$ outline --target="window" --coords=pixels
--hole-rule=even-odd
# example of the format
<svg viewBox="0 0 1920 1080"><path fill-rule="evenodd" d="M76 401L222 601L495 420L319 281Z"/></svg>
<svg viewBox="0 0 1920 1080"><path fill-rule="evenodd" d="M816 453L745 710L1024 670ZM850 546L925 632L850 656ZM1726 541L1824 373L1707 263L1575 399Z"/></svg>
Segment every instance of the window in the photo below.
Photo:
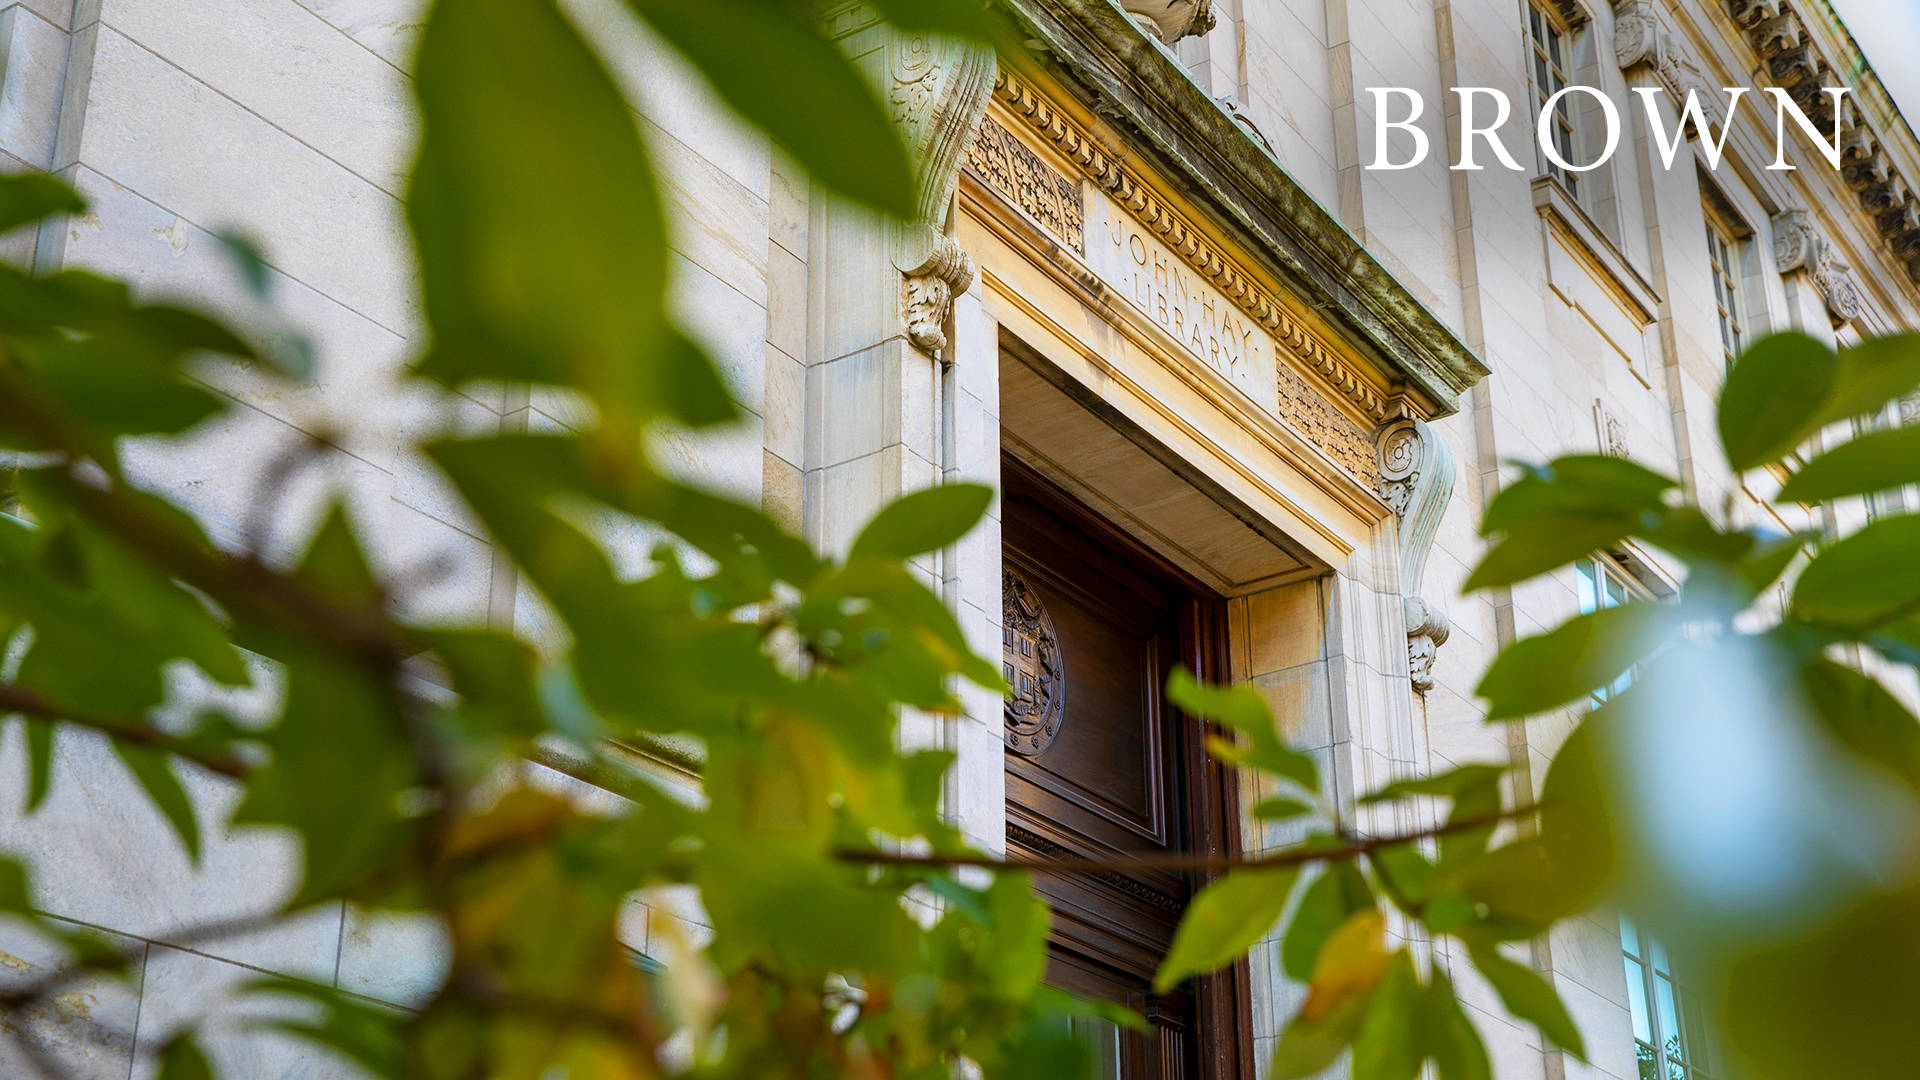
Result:
<svg viewBox="0 0 1920 1080"><path fill-rule="evenodd" d="M1629 1002L1640 1080L1724 1080L1726 1075L1696 996L1676 977L1665 945L1640 931L1623 915L1620 924Z"/></svg>
<svg viewBox="0 0 1920 1080"><path fill-rule="evenodd" d="M1532 81L1536 99L1536 118L1553 95L1568 86L1573 68L1572 34L1556 15L1549 13L1538 0L1529 4L1529 40ZM1555 105L1552 132L1554 145L1563 161L1580 162L1575 149L1580 146L1570 97L1563 97ZM1569 172L1543 158L1542 163L1550 174L1563 185L1577 203L1581 197L1581 176Z"/></svg>
<svg viewBox="0 0 1920 1080"><path fill-rule="evenodd" d="M1718 313L1719 330L1726 362L1729 368L1744 346L1747 323L1747 314L1741 295L1741 255L1745 244L1722 216L1709 207L1705 216L1709 261Z"/></svg>
<svg viewBox="0 0 1920 1080"><path fill-rule="evenodd" d="M1575 563L1579 577L1581 614L1589 614L1602 609L1622 606L1634 599L1650 599L1647 590L1638 584L1616 560L1607 555L1595 555ZM1596 707L1627 688L1632 683L1633 671L1627 671L1611 684L1592 691L1591 702Z"/></svg>

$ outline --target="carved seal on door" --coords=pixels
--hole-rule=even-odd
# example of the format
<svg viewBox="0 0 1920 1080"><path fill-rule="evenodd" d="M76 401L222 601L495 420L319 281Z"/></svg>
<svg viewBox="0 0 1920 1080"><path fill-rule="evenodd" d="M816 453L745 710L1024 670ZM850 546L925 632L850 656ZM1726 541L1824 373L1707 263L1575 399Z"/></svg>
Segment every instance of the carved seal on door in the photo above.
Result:
<svg viewBox="0 0 1920 1080"><path fill-rule="evenodd" d="M1064 660L1054 625L1038 595L1012 569L1003 569L1003 673L1010 687L1004 708L1005 736L1009 749L1029 756L1044 750L1057 734L1063 717L1066 688Z"/></svg>

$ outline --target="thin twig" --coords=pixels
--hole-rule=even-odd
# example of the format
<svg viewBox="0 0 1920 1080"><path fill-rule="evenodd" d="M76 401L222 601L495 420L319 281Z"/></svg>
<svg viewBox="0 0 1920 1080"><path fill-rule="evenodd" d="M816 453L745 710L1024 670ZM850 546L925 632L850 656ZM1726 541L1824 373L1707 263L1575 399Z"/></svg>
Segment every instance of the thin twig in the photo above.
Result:
<svg viewBox="0 0 1920 1080"><path fill-rule="evenodd" d="M64 709L32 690L8 683L0 683L0 715L23 714L53 721L64 721L99 731L119 741L174 755L215 773L237 780L245 780L252 772L254 767L235 753L214 753L198 748L144 720L103 719Z"/></svg>
<svg viewBox="0 0 1920 1080"><path fill-rule="evenodd" d="M1507 819L1529 815L1541 808L1536 803L1412 832L1381 837L1353 838L1336 845L1294 849L1278 854L1249 859L1198 853L1135 854L1108 857L1026 858L1003 858L980 855L922 855L839 848L834 856L841 861L871 865L933 868L970 867L1058 874L1086 874L1123 873L1157 870L1222 872L1245 869L1274 869L1365 855L1381 849L1433 837L1473 830Z"/></svg>

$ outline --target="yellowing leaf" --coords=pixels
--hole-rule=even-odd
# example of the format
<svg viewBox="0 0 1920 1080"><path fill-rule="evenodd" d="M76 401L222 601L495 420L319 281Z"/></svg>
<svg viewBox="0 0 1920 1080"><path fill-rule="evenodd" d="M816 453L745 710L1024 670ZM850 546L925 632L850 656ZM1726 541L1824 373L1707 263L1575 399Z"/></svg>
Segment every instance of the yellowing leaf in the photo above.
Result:
<svg viewBox="0 0 1920 1080"><path fill-rule="evenodd" d="M1377 908L1355 912L1331 934L1322 948L1309 985L1308 995L1299 1015L1303 1018L1316 1018L1330 1014L1344 1004L1372 990L1386 971L1390 957L1385 944L1383 915Z"/></svg>

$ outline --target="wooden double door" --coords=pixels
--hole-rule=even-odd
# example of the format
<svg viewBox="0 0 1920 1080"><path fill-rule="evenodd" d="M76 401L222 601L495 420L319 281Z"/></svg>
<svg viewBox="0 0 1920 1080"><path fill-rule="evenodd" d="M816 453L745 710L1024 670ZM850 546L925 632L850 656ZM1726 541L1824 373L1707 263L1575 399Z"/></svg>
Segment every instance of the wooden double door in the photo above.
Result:
<svg viewBox="0 0 1920 1080"><path fill-rule="evenodd" d="M1003 665L1012 690L1006 708L1007 835L1010 854L1103 857L1194 852L1228 853L1237 849L1232 789L1225 771L1205 756L1199 724L1167 703L1163 688L1176 663L1213 679L1221 676L1223 605L1011 459L1004 460ZM1201 875L1161 869L1036 877L1036 887L1054 908L1048 979L1062 989L1123 1004L1149 1019L1145 1034L1094 1023L1086 1026L1105 1080L1221 1080L1252 1076L1244 965L1155 996L1151 981Z"/></svg>

